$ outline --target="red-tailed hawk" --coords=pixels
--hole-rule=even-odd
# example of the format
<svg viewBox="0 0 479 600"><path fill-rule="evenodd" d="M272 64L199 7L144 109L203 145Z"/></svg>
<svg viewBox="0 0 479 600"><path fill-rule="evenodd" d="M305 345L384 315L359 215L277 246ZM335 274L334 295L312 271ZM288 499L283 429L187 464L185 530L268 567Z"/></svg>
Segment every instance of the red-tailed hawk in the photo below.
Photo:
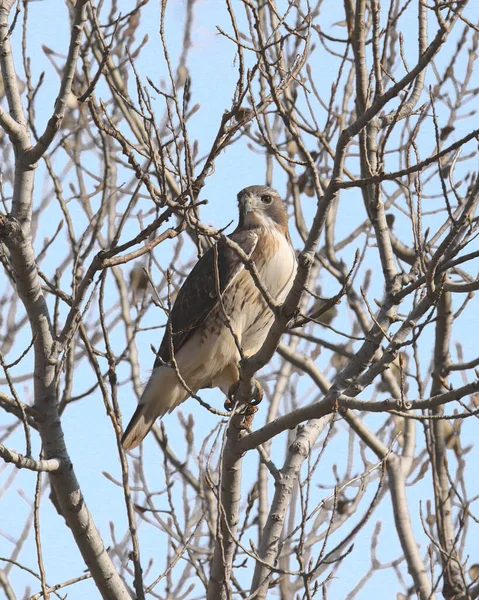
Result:
<svg viewBox="0 0 479 600"><path fill-rule="evenodd" d="M245 357L251 356L261 348L273 321L274 316L237 252L222 241L208 249L195 266L179 291L173 306L152 374L144 390L138 406L121 439L124 449L132 449L140 444L158 418L171 411L190 396L188 389L194 393L203 388L218 387L227 395L239 379L239 359L238 341ZM255 264L261 283L273 298L280 302L284 300L292 285L296 271L296 259L289 235L286 208L277 192L265 186L251 186L238 193L239 223L235 231L229 236Z"/></svg>

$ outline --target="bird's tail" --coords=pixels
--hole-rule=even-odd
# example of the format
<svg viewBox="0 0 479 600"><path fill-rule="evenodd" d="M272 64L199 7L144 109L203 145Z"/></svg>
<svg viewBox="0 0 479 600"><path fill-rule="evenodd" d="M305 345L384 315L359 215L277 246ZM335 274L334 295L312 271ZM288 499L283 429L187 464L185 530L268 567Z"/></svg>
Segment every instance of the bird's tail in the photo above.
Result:
<svg viewBox="0 0 479 600"><path fill-rule="evenodd" d="M125 450L130 450L135 448L141 443L152 427L158 415L156 411L152 409L151 403L140 403L134 413L122 437L121 443Z"/></svg>

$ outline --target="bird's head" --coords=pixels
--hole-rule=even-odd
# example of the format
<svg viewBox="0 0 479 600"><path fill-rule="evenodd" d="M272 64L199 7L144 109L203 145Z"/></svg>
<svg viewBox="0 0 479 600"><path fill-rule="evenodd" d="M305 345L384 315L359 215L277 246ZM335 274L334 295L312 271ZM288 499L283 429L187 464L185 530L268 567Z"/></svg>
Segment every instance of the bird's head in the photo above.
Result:
<svg viewBox="0 0 479 600"><path fill-rule="evenodd" d="M277 191L266 186L255 185L246 188L239 192L238 196L239 212L239 224L240 228L253 229L264 227L270 228L274 227L286 232L288 229L288 218L285 205Z"/></svg>

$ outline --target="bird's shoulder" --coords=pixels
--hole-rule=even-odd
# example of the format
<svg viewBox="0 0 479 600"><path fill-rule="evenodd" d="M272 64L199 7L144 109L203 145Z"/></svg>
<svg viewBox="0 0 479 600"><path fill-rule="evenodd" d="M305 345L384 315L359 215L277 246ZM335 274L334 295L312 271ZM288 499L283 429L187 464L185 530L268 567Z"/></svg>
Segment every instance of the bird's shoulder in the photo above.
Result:
<svg viewBox="0 0 479 600"><path fill-rule="evenodd" d="M216 245L209 248L198 261L185 280L178 293L171 311L164 337L160 347L159 358L166 363L170 358L170 331L172 334L174 352L177 352L190 337L194 331L204 324L208 316L218 303L219 297L230 287L244 267L244 261L236 249L225 240L221 240ZM258 241L258 235L255 231L238 229L227 237L249 258L252 254ZM155 366L161 361L156 361Z"/></svg>

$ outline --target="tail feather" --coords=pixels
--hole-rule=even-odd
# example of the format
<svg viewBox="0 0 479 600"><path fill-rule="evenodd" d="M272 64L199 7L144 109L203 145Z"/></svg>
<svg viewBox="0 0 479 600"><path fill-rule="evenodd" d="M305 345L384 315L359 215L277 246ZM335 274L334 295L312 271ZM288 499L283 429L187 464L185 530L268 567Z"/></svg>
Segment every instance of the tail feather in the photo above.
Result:
<svg viewBox="0 0 479 600"><path fill-rule="evenodd" d="M136 447L141 443L152 427L156 419L162 417L173 409L186 399L190 395L180 383L174 370L167 367L161 367L155 368L142 394L139 404L130 421L126 429L122 438L122 444L125 450L129 450Z"/></svg>
<svg viewBox="0 0 479 600"><path fill-rule="evenodd" d="M130 450L138 447L152 427L158 415L158 414L151 410L148 404L140 403L134 413L122 437L121 443L125 450Z"/></svg>

